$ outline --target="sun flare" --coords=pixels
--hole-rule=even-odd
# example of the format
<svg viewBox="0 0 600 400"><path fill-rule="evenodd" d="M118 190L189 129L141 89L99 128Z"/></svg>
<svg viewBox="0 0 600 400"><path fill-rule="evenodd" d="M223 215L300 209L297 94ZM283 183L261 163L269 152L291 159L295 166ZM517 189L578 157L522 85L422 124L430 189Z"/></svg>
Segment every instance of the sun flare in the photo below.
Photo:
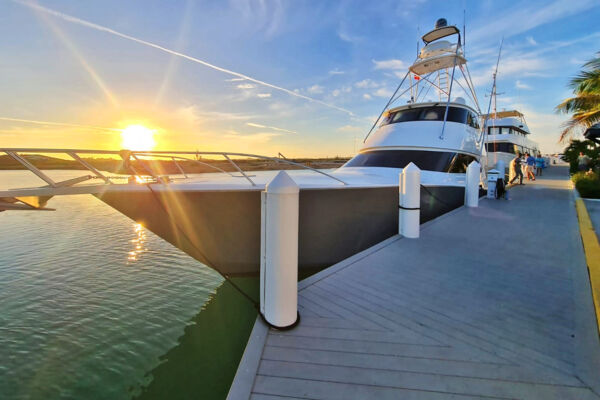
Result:
<svg viewBox="0 0 600 400"><path fill-rule="evenodd" d="M141 125L129 125L121 131L122 145L121 143L123 149L143 151L147 151L151 150L155 147L156 143L154 139L154 135L156 131Z"/></svg>

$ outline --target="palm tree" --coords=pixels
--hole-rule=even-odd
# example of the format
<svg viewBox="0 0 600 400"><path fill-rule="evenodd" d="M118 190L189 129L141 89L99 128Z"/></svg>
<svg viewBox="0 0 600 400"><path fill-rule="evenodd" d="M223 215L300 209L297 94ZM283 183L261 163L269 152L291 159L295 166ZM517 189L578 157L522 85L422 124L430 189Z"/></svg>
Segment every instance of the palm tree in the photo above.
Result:
<svg viewBox="0 0 600 400"><path fill-rule="evenodd" d="M569 86L573 89L575 96L565 100L555 108L558 113L572 114L572 118L564 124L564 129L561 133L559 142L563 142L573 134L578 129L586 129L600 121L600 51L595 58L590 60L583 65L583 70L575 78L571 79Z"/></svg>

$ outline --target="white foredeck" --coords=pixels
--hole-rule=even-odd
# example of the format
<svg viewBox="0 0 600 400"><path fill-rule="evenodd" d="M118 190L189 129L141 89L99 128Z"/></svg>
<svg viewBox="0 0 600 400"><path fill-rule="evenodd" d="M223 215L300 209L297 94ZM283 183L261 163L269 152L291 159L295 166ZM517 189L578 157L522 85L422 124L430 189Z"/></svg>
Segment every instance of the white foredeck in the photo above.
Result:
<svg viewBox="0 0 600 400"><path fill-rule="evenodd" d="M565 168L555 167L547 170L544 180L510 190L511 200L484 200L476 210L463 208L423 226L420 240L393 238L322 272L300 283L299 302L301 321L297 328L285 332L269 330L258 320L228 398L274 399L278 398L319 399L600 399L599 345L586 268L572 194Z"/></svg>

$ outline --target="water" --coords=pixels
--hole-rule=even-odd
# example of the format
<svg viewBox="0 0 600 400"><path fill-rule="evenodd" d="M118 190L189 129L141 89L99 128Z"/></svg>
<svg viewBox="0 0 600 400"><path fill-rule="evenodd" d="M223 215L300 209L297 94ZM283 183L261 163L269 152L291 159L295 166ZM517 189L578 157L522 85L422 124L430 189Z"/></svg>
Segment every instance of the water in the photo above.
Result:
<svg viewBox="0 0 600 400"><path fill-rule="evenodd" d="M207 353L205 343L194 353L199 341L211 342L215 337L203 338L201 328L214 326L214 319L229 311L226 301L208 311L211 321L200 310L211 306L208 302L222 282L222 277L90 195L55 197L47 205L58 210L53 212L0 212L0 396L4 399L129 399L133 397L157 398L185 375L186 364L199 362L190 358ZM0 171L0 188L23 187L41 184L36 178L23 171ZM189 382L178 388L183 398L199 389ZM82 174L68 171L57 171L50 174L57 179L66 179ZM232 350L234 359L245 345L243 341ZM243 310L245 325L255 317ZM229 369L235 372L236 362ZM231 338L233 344L240 339Z"/></svg>

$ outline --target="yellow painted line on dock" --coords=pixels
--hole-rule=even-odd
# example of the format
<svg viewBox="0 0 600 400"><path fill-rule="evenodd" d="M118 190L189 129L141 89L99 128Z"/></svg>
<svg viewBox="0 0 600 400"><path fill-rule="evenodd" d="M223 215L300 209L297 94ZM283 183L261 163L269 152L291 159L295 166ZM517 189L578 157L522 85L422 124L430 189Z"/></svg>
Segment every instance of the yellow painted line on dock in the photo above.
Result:
<svg viewBox="0 0 600 400"><path fill-rule="evenodd" d="M578 216L580 232L581 235L591 283L593 298L596 313L598 329L600 333L600 245L584 202L581 198L576 198L576 207Z"/></svg>

